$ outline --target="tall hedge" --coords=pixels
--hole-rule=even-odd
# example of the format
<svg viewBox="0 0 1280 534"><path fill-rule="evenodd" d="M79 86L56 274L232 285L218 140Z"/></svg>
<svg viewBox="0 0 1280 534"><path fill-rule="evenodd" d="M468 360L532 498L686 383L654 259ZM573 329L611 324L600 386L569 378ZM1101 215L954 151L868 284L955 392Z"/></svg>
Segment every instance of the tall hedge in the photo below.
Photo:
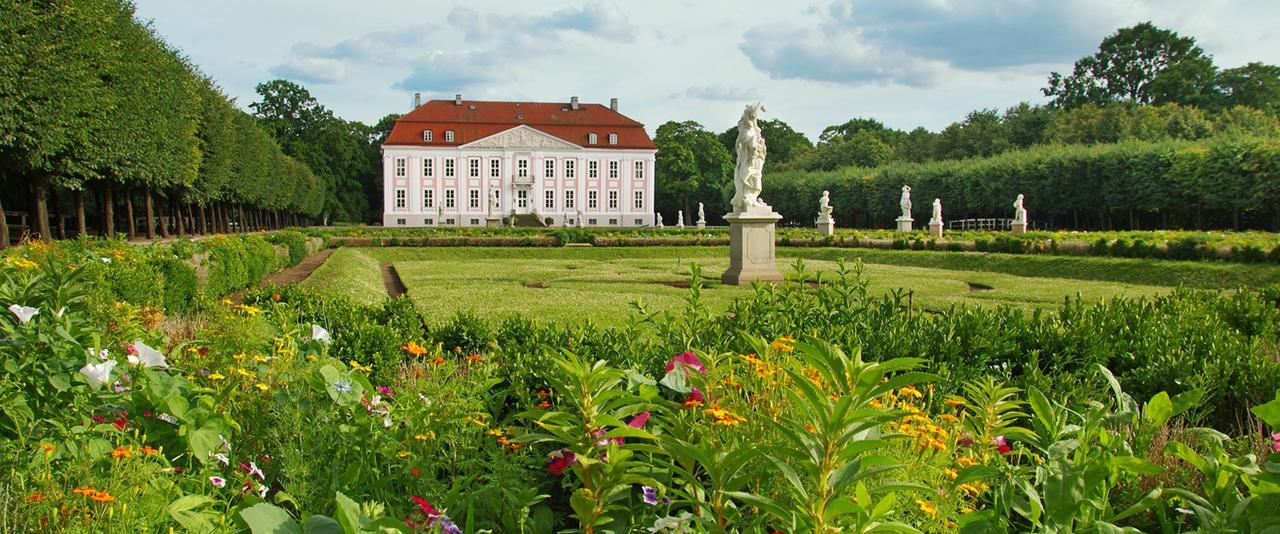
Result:
<svg viewBox="0 0 1280 534"><path fill-rule="evenodd" d="M1128 142L1112 144L1039 146L986 158L913 164L901 163L871 169L852 168L823 172L780 172L765 176L765 197L792 225L812 225L822 191L829 189L838 224L865 227L889 227L899 213L900 190L904 184L912 186L913 217L922 225L930 218L933 198L941 198L945 219L984 218L1012 218L1012 200L1021 193L1034 222L1053 222L1055 226L1084 228L1183 227L1202 226L1224 228L1247 226L1270 228L1280 223L1280 139L1225 136L1198 141Z"/></svg>

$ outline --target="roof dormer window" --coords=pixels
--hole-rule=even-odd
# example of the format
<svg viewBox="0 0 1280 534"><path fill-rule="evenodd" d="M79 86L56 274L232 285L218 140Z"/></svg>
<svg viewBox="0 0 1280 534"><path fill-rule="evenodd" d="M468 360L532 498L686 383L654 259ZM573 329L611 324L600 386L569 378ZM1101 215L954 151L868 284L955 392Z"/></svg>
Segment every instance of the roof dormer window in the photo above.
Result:
<svg viewBox="0 0 1280 534"><path fill-rule="evenodd" d="M452 130L446 130L445 133L445 142L450 143L454 142L454 131Z"/></svg>
<svg viewBox="0 0 1280 534"><path fill-rule="evenodd" d="M433 134L432 130L427 129L429 130L424 130L423 135L423 141L426 142L431 142L433 139Z"/></svg>
<svg viewBox="0 0 1280 534"><path fill-rule="evenodd" d="M588 134L588 144L592 144L593 145L598 143L598 139L597 134L593 132Z"/></svg>
<svg viewBox="0 0 1280 534"><path fill-rule="evenodd" d="M608 136L608 141L610 145L617 145L618 143L618 137L616 133L610 133Z"/></svg>

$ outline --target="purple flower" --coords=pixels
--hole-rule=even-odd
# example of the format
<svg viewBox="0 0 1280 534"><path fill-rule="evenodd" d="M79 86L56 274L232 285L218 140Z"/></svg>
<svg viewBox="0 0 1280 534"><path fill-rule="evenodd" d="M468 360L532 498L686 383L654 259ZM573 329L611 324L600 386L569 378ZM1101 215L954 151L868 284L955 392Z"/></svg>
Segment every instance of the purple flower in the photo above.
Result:
<svg viewBox="0 0 1280 534"><path fill-rule="evenodd" d="M217 476L210 476L209 479L210 483L216 487L221 488L226 485L226 481L224 478Z"/></svg>
<svg viewBox="0 0 1280 534"><path fill-rule="evenodd" d="M381 394L390 396L394 394L389 387L385 386L377 386L376 389Z"/></svg>
<svg viewBox="0 0 1280 534"><path fill-rule="evenodd" d="M642 486L642 498L645 503L652 506L658 504L657 489L649 486Z"/></svg>

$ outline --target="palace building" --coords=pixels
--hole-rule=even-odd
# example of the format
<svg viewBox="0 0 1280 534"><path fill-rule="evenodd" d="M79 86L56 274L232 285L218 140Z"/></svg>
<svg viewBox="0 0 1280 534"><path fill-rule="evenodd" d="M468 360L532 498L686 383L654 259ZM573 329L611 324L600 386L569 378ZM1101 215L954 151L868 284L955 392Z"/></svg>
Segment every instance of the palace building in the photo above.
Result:
<svg viewBox="0 0 1280 534"><path fill-rule="evenodd" d="M384 227L479 226L502 223L526 226L652 226L655 220L653 200L656 147L641 124L619 113L616 98L608 106L580 103L576 96L566 103L469 101L459 95L453 100L432 100L421 104L415 95L415 109L397 120L382 147L384 170Z"/></svg>

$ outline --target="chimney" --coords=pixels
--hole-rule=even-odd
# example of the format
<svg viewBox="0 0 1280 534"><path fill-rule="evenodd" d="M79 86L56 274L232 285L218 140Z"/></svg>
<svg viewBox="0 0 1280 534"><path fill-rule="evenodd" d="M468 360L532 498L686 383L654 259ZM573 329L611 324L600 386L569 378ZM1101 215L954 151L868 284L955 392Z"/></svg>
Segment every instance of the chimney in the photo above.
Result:
<svg viewBox="0 0 1280 534"><path fill-rule="evenodd" d="M414 109L416 109L421 106L421 94L420 92L416 92L415 94L414 92Z"/></svg>
<svg viewBox="0 0 1280 534"><path fill-rule="evenodd" d="M617 112L618 110L618 99L616 98L611 98L610 101L610 107L612 111Z"/></svg>
<svg viewBox="0 0 1280 534"><path fill-rule="evenodd" d="M462 95L460 94L456 94L455 97L455 106L461 106L462 104Z"/></svg>
<svg viewBox="0 0 1280 534"><path fill-rule="evenodd" d="M580 109L579 102L579 98L576 96L571 97L570 106L572 110L576 111Z"/></svg>

